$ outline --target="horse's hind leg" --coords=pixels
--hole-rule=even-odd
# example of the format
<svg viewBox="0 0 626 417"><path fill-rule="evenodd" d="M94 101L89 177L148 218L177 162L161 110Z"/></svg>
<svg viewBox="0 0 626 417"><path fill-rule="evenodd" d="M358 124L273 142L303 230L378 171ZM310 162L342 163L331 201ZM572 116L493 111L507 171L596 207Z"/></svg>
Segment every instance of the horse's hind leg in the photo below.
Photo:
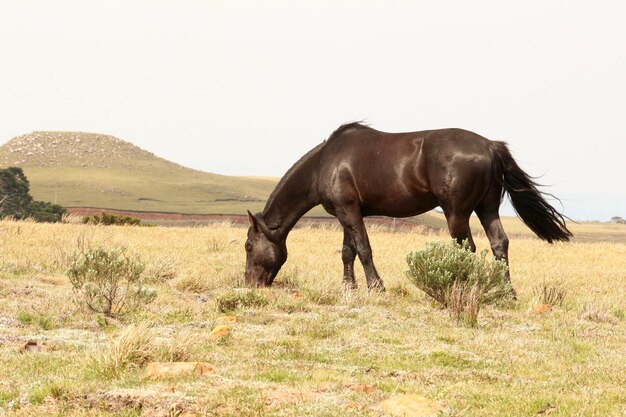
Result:
<svg viewBox="0 0 626 417"><path fill-rule="evenodd" d="M469 224L469 219L470 215L466 213L452 210L446 210L444 207L444 211L448 225L449 230L451 237L455 239L459 245L465 240L467 240L472 252L476 252L476 247L471 234L471 230Z"/></svg>
<svg viewBox="0 0 626 417"><path fill-rule="evenodd" d="M356 280L354 273L354 263L357 253L357 251L351 237L350 232L345 226L343 229L343 237L342 258L344 269L343 281L346 288L353 289L357 288Z"/></svg>
<svg viewBox="0 0 626 417"><path fill-rule="evenodd" d="M484 201L476 208L476 212L479 218L489 240L494 257L499 260L503 260L508 266L509 262L508 252L509 244L509 240L502 226L499 215L500 194L499 190L490 190ZM510 274L507 268L506 278L510 284ZM512 290L514 298L516 294L514 289Z"/></svg>

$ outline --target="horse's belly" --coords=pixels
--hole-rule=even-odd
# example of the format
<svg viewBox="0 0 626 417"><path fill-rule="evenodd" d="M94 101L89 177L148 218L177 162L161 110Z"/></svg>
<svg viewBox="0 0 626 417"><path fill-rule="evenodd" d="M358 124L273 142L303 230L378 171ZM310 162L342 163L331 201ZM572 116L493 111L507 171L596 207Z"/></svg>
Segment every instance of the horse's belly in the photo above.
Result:
<svg viewBox="0 0 626 417"><path fill-rule="evenodd" d="M376 196L372 199L362 195L361 208L363 216L379 215L393 217L408 217L420 214L430 210L438 206L439 202L433 194L429 193L418 193L414 194L396 194L392 196Z"/></svg>

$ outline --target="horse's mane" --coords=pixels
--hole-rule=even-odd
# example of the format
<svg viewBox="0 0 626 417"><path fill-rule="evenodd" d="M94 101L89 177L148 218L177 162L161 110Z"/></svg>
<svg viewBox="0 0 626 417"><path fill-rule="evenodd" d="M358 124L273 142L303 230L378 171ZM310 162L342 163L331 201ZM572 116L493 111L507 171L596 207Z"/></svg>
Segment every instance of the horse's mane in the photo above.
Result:
<svg viewBox="0 0 626 417"><path fill-rule="evenodd" d="M357 122L352 122L343 124L336 129L329 137L326 142L331 140L339 136L343 133L347 131L352 129L356 130L367 129L372 129L366 124L361 121Z"/></svg>
<svg viewBox="0 0 626 417"><path fill-rule="evenodd" d="M273 200L276 194L286 182L290 180L296 170L308 159L319 151L330 141L345 132L352 129L369 129L371 128L362 122L352 122L343 124L336 129L329 137L329 138L312 149L304 155L295 163L292 166L284 175L280 180L275 188L270 195L265 206L267 208Z"/></svg>

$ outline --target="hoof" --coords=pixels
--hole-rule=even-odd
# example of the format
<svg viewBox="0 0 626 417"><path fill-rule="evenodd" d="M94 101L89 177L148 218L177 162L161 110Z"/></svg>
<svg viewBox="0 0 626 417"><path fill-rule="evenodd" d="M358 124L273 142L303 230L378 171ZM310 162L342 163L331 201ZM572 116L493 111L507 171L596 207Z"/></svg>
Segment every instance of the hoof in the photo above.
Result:
<svg viewBox="0 0 626 417"><path fill-rule="evenodd" d="M382 282L380 282L372 285L368 285L368 289L369 291L378 292L382 293L386 291L386 290Z"/></svg>
<svg viewBox="0 0 626 417"><path fill-rule="evenodd" d="M356 283L357 282L344 282L344 289L349 291L356 290L358 287Z"/></svg>

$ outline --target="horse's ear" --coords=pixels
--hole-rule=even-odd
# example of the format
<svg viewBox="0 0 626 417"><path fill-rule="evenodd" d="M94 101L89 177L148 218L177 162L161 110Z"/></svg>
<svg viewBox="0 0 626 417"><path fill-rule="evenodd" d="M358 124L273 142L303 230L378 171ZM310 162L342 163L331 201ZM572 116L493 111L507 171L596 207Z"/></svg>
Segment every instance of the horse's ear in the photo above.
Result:
<svg viewBox="0 0 626 417"><path fill-rule="evenodd" d="M259 228L258 221L254 215L248 210L247 211L248 219L251 225L254 229L258 230Z"/></svg>

